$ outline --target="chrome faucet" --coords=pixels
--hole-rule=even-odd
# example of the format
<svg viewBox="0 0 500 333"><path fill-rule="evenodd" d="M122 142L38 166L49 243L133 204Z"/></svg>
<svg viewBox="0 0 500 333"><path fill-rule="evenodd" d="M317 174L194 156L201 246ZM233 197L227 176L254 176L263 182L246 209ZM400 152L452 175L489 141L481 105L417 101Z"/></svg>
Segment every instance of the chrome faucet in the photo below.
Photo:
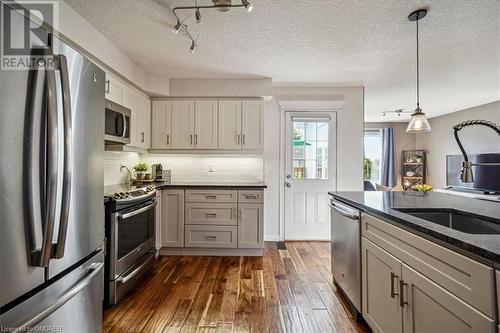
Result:
<svg viewBox="0 0 500 333"><path fill-rule="evenodd" d="M129 177L129 182L128 182L129 184L132 183L132 178L133 180L132 175L130 169L126 166L125 165L121 165L120 168L120 172L123 172L123 168L124 170L125 168L128 173Z"/></svg>
<svg viewBox="0 0 500 333"><path fill-rule="evenodd" d="M499 126L492 122L484 120L470 120L458 124L453 127L454 131L454 135L457 143L461 151L464 158L463 165L460 178L462 182L470 183L474 181L473 176L472 166L484 167L485 166L500 166L500 163L474 163L470 162L461 142L458 135L458 131L459 131L465 127L473 125L480 125L488 127L492 129L500 136L500 126Z"/></svg>

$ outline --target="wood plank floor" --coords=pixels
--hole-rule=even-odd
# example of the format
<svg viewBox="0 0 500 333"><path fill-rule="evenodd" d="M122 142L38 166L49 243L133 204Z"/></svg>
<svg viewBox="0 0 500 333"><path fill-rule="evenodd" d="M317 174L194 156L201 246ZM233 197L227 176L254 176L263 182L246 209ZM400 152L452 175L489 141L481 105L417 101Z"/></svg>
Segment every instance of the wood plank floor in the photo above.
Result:
<svg viewBox="0 0 500 333"><path fill-rule="evenodd" d="M345 309L342 299L337 293L331 277L330 264L330 245L326 242L286 242L286 249L278 249L275 242L266 242L263 257L206 257L180 256L160 257L155 265L153 273L144 279L143 283L133 290L117 306L105 311L102 332L292 332L368 332L368 328L354 320Z"/></svg>

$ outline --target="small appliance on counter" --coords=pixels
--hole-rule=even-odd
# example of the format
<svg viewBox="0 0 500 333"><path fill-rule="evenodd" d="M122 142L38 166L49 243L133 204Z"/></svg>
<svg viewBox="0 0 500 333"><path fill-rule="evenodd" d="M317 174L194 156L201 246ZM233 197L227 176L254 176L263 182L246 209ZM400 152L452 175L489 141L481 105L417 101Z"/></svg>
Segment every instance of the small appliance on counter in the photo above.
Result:
<svg viewBox="0 0 500 333"><path fill-rule="evenodd" d="M163 168L162 164L154 164L151 166L152 172L152 179L159 182L170 183L171 179L171 170L163 170Z"/></svg>

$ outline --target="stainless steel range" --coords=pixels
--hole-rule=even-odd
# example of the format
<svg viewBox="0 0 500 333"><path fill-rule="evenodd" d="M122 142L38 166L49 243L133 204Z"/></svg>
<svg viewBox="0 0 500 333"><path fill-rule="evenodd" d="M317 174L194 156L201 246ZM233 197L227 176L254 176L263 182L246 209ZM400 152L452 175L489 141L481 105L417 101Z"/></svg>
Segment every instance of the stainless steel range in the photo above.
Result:
<svg viewBox="0 0 500 333"><path fill-rule="evenodd" d="M106 269L105 274L106 278L105 295L107 305L116 304L128 291L134 287L141 278L153 265L156 253L155 246L155 221L156 191L154 186L128 189L119 189L115 192L107 193L106 197L110 198L106 210L106 232L107 242Z"/></svg>

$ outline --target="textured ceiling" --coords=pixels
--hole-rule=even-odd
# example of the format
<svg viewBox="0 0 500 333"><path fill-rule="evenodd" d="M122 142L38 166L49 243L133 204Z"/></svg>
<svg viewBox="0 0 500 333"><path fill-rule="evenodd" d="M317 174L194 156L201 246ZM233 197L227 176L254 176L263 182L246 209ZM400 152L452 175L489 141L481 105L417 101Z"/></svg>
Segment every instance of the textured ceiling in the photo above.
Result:
<svg viewBox="0 0 500 333"><path fill-rule="evenodd" d="M250 14L242 9L234 9L230 12L202 11L203 24L195 24L193 15L186 21L194 35L201 33L195 55L189 53L190 42L182 33L172 34L172 27L176 21L170 10L175 6L193 4L194 0L64 0L112 41L134 61L147 71L166 74L172 78L233 78L272 77L275 85L289 85L366 86L366 119L370 121L398 119L390 116L381 119L381 111L398 108L415 109L415 24L408 21L406 16L415 9L428 6L429 14L421 23L421 106L430 117L493 101L500 99L500 0L253 0L254 9ZM211 0L198 0L199 4L210 4Z"/></svg>

